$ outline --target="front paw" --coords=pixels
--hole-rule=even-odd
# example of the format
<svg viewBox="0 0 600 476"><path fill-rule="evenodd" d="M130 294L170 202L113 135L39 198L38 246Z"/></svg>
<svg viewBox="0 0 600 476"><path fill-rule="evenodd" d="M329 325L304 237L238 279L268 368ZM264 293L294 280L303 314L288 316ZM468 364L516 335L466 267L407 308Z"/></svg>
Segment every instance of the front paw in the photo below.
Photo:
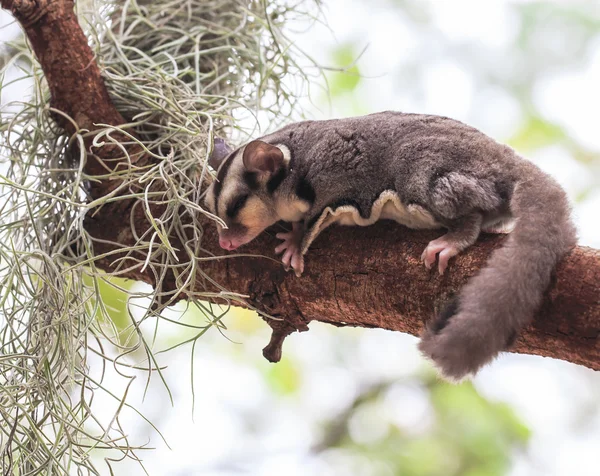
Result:
<svg viewBox="0 0 600 476"><path fill-rule="evenodd" d="M285 233L278 233L276 237L283 240L283 242L275 248L275 253L280 255L283 251L282 262L286 270L293 269L295 272L296 276L300 277L304 270L304 259L301 251L297 233L293 232Z"/></svg>

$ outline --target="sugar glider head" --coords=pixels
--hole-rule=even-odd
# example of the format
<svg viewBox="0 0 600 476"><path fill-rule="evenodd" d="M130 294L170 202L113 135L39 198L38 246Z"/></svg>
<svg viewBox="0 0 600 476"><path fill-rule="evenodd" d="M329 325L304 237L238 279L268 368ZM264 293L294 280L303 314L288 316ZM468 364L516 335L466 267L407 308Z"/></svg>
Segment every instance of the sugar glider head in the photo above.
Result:
<svg viewBox="0 0 600 476"><path fill-rule="evenodd" d="M278 221L273 192L286 176L286 166L282 149L260 140L255 140L225 156L218 165L217 177L207 191L205 202L208 209L226 224L226 228L217 223L220 246L227 250L233 250L253 239L265 229ZM211 159L211 165L215 168L216 163Z"/></svg>

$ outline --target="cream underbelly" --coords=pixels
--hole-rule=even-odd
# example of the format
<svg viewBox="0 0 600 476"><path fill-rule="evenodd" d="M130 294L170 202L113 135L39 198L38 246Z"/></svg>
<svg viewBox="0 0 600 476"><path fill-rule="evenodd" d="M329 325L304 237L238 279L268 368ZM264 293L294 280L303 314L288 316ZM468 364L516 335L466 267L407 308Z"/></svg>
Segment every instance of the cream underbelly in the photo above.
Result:
<svg viewBox="0 0 600 476"><path fill-rule="evenodd" d="M366 218L361 216L357 208L350 205L339 206L335 210L328 206L323 212L304 241L302 250L304 254L318 234L327 227L334 223L351 226L368 226L381 219L391 219L410 228L417 229L433 229L442 227L427 210L416 204L404 205L394 191L388 191L383 192L373 204L370 215Z"/></svg>

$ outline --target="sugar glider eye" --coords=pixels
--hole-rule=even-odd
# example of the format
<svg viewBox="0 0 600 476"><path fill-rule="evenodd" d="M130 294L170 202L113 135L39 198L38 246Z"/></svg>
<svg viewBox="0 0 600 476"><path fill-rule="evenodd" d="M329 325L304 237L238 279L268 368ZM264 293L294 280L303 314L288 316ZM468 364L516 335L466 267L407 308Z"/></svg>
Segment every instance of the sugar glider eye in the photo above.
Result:
<svg viewBox="0 0 600 476"><path fill-rule="evenodd" d="M227 208L226 213L229 218L234 218L244 206L250 195L246 194L245 195L241 195L235 199L231 201Z"/></svg>

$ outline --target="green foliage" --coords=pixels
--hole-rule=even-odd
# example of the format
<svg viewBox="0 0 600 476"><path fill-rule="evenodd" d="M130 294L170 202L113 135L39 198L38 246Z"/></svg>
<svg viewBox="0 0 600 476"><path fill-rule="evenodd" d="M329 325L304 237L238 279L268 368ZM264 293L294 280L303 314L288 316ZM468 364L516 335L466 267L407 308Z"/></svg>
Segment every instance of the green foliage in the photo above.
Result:
<svg viewBox="0 0 600 476"><path fill-rule="evenodd" d="M329 74L330 95L334 96L345 93L354 91L360 81L360 72L356 62L358 55L358 51L353 43L341 44L337 49L332 51L331 56L332 64L341 69L338 71L334 71Z"/></svg>
<svg viewBox="0 0 600 476"><path fill-rule="evenodd" d="M100 322L108 325L115 326L120 335L120 342L123 343L127 341L127 336L123 334L124 330L130 327L131 323L127 305L129 297L128 291L134 283L133 281L106 275L102 278L98 278L96 282L98 291L98 296L94 298L94 305L102 305L105 309L105 313L101 313L98 317ZM83 281L90 287L95 284L91 277L85 276ZM105 322L108 318L111 322Z"/></svg>
<svg viewBox="0 0 600 476"><path fill-rule="evenodd" d="M432 407L428 416L432 420L416 431L389 424L389 428L384 437L368 443L360 443L353 440L350 433L339 439L338 447L364 455L375 467L379 463L385 463L392 473L404 476L457 476L472 475L501 476L508 469L513 452L525 446L531 433L505 404L491 402L482 397L471 384L452 385L436 380L430 380L423 388ZM382 395L386 385L352 408L352 412L346 416L349 421L353 415L369 405L382 406ZM391 415L388 410L383 409L378 412L370 412L374 417L371 424L378 425L388 422ZM420 385L415 381L406 383Z"/></svg>
<svg viewBox="0 0 600 476"><path fill-rule="evenodd" d="M352 41L341 44L330 52L329 69L326 75L328 87L326 94L322 99L322 102L335 102L338 107L342 110L344 115L357 115L364 114L369 112L368 108L359 92L359 87L363 82L362 72L358 64L362 53L355 42Z"/></svg>
<svg viewBox="0 0 600 476"><path fill-rule="evenodd" d="M550 145L566 141L567 137L566 133L561 127L546 120L539 116L532 114L528 114L523 118L521 127L518 130L508 142L515 148L524 152L531 151Z"/></svg>
<svg viewBox="0 0 600 476"><path fill-rule="evenodd" d="M277 365L266 364L269 365L264 373L267 384L268 383L275 393L282 395L292 395L298 391L301 387L300 376L300 371L296 362L295 362L290 358L285 355Z"/></svg>

